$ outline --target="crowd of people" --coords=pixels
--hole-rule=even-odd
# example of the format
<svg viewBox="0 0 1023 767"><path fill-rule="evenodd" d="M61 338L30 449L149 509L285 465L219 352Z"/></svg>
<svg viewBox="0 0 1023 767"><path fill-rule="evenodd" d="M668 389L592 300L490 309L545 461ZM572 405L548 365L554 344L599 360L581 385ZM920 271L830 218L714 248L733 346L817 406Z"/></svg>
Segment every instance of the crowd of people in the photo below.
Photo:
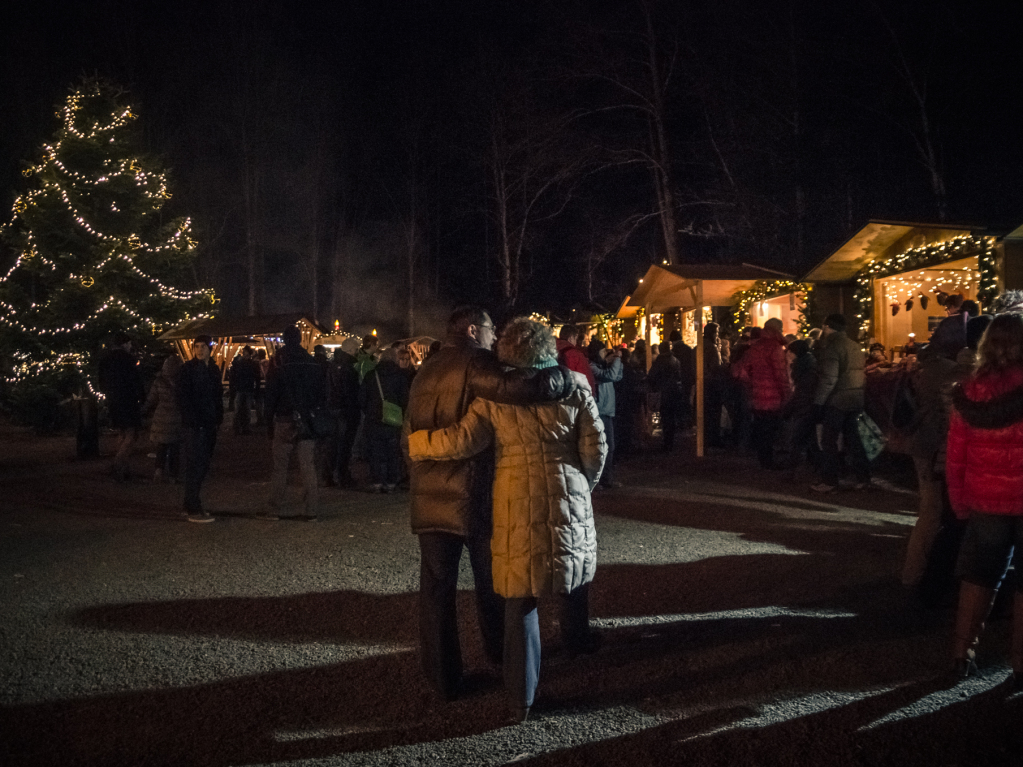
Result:
<svg viewBox="0 0 1023 767"><path fill-rule="evenodd" d="M252 412L271 438L271 489L261 519L276 520L284 509L288 464L297 459L302 477L305 519L316 520L321 485L353 486L351 463L357 452L369 462L370 491L393 492L404 479L410 486L411 527L420 547L420 658L425 677L442 700L455 699L462 690L463 672L455 599L461 553L467 549L475 583L477 617L487 657L502 668L513 717L523 722L533 705L540 673L540 636L536 600L551 597L559 606L562 641L569 656L596 651L602 639L589 628L588 590L596 568L596 537L590 493L619 488L614 463L641 449L650 423L659 422L661 450L671 451L679 431L694 428L695 353L676 332L660 345L648 370L643 342L612 348L584 326L562 325L557 339L547 325L523 318L510 321L499 334L488 312L468 305L452 312L445 337L417 371L401 343L380 350L376 336L346 342L330 356L322 346L309 353L296 326L284 329L282 347L264 360L247 346L231 364L235 434L252 433ZM976 673L975 646L1015 552L1023 550L1023 294L1008 293L991 304L989 315L954 310L904 367L891 423L908 438L919 483L920 508L902 571L903 584L930 600L959 581L952 673L960 678ZM844 315L833 314L804 338L783 336L779 319L741 330L730 344L714 322L704 327L704 438L710 447L751 450L764 471L796 471L805 461L817 471L816 493L865 488L871 483L869 456L862 439L865 367L882 362L849 337ZM117 336L100 370L113 425L120 435L112 472L123 482L144 413L152 413L151 439L157 447L155 479L177 479L184 454L184 513L190 522L212 522L199 497L225 413L221 371L211 357L212 338L198 336L187 363L170 356L146 395L126 336ZM1011 658L1015 688L1023 687L1023 579L1018 579Z"/></svg>

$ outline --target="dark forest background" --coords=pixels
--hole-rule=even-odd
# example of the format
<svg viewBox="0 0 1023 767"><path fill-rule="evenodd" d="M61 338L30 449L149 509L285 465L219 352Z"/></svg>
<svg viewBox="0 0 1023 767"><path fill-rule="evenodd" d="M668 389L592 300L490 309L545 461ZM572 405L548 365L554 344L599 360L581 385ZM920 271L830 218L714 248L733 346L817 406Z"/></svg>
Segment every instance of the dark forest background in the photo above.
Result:
<svg viewBox="0 0 1023 767"><path fill-rule="evenodd" d="M651 262L746 262L801 275L870 218L968 223L1003 229L1023 224L1023 148L1018 117L1020 58L1015 13L961 0L908 3L790 0L604 1L449 0L318 4L187 0L171 3L120 0L59 4L45 0L8 9L0 34L2 130L0 149L0 201L9 206L21 185L20 170L55 129L54 107L79 77L97 74L125 86L150 146L171 167L171 215L190 215L202 245L194 279L197 286L215 286L226 314L306 311L351 329L375 325L396 336L434 332L452 304L473 300L502 311L565 311L580 304L614 309Z"/></svg>

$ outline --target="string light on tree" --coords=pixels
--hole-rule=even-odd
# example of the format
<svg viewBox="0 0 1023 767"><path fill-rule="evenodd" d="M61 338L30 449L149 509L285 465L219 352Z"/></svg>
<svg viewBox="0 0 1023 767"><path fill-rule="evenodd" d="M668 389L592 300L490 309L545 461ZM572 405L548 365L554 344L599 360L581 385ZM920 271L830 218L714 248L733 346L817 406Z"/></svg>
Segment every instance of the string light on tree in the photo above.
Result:
<svg viewBox="0 0 1023 767"><path fill-rule="evenodd" d="M65 396L95 390L91 374L98 349L111 332L124 329L142 346L154 346L156 334L185 320L209 317L217 299L211 290L184 290L172 284L188 275L197 248L188 218L167 220L162 210L170 196L165 175L158 162L140 150L136 114L123 103L123 93L107 83L88 79L71 93L57 115L60 121L53 138L43 145L38 160L23 171L33 187L16 198L10 222L0 227L0 234L17 258L0 281L0 347L15 363L11 383L16 385L43 376Z"/></svg>

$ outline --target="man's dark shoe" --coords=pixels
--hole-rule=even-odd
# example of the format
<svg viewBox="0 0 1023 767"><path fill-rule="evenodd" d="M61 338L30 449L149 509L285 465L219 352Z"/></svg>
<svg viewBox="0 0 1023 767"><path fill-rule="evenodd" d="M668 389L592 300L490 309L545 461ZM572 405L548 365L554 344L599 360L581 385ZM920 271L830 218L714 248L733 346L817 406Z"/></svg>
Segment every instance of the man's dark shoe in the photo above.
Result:
<svg viewBox="0 0 1023 767"><path fill-rule="evenodd" d="M591 631L582 639L568 644L566 650L568 657L573 659L581 655L586 655L593 654L600 650L604 642L604 636L600 633L595 631Z"/></svg>
<svg viewBox="0 0 1023 767"><path fill-rule="evenodd" d="M513 710L511 717L512 724L520 724L526 722L528 718L530 710L529 706L524 707L519 707Z"/></svg>

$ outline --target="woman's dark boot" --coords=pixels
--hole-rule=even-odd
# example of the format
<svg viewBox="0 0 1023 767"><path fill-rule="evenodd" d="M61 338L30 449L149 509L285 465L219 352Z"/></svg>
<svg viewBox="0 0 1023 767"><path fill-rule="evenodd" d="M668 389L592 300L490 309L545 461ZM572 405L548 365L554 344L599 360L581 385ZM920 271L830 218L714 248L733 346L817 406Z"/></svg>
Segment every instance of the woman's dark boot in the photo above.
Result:
<svg viewBox="0 0 1023 767"><path fill-rule="evenodd" d="M953 675L958 680L965 679L977 673L977 667L975 661L975 650L993 602L995 591L963 580L961 585L955 625L953 654L954 658Z"/></svg>

